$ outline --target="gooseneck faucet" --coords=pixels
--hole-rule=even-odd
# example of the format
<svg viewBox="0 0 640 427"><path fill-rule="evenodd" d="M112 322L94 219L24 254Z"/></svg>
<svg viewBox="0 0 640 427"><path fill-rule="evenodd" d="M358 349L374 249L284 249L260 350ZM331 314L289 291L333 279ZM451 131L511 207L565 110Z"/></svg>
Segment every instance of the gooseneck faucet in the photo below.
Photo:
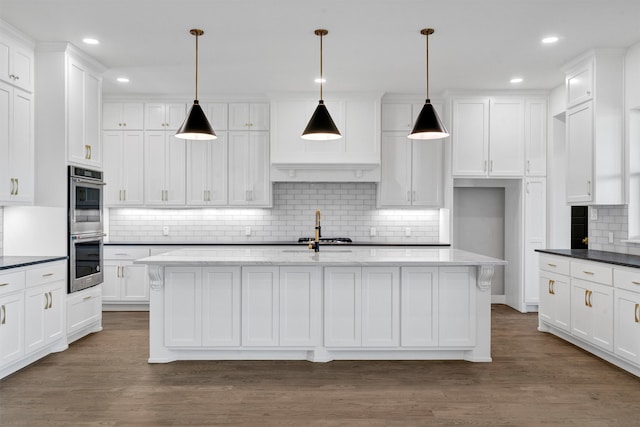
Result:
<svg viewBox="0 0 640 427"><path fill-rule="evenodd" d="M319 208L315 213L315 239L314 241L310 241L309 244L308 248L314 250L314 252L319 252L321 232L321 227L320 222L321 214Z"/></svg>

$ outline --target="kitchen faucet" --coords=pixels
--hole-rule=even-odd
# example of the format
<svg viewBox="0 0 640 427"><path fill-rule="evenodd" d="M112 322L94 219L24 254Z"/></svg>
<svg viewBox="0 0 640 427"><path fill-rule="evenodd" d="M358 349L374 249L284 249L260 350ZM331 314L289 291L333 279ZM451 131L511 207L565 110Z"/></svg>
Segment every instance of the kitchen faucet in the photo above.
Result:
<svg viewBox="0 0 640 427"><path fill-rule="evenodd" d="M320 218L321 216L319 208L315 213L315 239L314 241L310 241L308 247L309 249L313 249L315 253L319 252L321 232Z"/></svg>

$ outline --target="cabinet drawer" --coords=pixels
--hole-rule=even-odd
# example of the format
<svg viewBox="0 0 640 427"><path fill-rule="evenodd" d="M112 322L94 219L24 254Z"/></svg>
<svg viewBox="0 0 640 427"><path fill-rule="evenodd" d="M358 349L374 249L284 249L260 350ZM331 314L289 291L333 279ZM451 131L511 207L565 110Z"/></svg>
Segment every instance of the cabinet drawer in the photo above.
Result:
<svg viewBox="0 0 640 427"><path fill-rule="evenodd" d="M124 246L104 246L104 260L133 260L149 256L149 247Z"/></svg>
<svg viewBox="0 0 640 427"><path fill-rule="evenodd" d="M101 297L101 287L98 285L83 291L72 293L67 300L67 333L68 335L81 329L86 326L101 319L101 312L102 308Z"/></svg>
<svg viewBox="0 0 640 427"><path fill-rule="evenodd" d="M28 287L34 287L42 284L49 283L61 280L66 280L66 262L57 262L55 263L48 263L41 267L30 269L26 271L26 282Z"/></svg>
<svg viewBox="0 0 640 427"><path fill-rule="evenodd" d="M640 269L628 269L614 268L613 275L614 287L640 293Z"/></svg>
<svg viewBox="0 0 640 427"><path fill-rule="evenodd" d="M25 271L18 271L20 272L6 273L0 274L0 295L7 294L11 292L24 289L25 285Z"/></svg>
<svg viewBox="0 0 640 427"><path fill-rule="evenodd" d="M552 272L559 274L568 275L570 274L570 259L566 258L556 257L544 255L540 255L540 260L539 269Z"/></svg>
<svg viewBox="0 0 640 427"><path fill-rule="evenodd" d="M612 269L613 268L601 263L583 262L571 261L571 276L575 278L608 285L612 285Z"/></svg>

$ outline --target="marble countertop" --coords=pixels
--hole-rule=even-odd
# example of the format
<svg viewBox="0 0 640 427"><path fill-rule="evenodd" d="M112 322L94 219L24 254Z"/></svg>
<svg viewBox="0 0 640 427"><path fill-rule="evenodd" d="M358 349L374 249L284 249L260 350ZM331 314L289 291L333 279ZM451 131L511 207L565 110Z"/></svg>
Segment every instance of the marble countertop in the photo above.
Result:
<svg viewBox="0 0 640 427"><path fill-rule="evenodd" d="M491 265L505 265L506 261L482 255L451 248L399 247L376 248L333 246L320 248L320 252L316 253L299 244L297 247L261 247L257 246L244 248L232 247L227 248L221 247L184 249L169 252L136 260L135 263L172 266L185 265L301 265L340 266L401 266L405 265L422 266L433 266L446 265L450 266Z"/></svg>
<svg viewBox="0 0 640 427"><path fill-rule="evenodd" d="M0 256L0 270L16 268L50 262L58 261L67 259L67 256Z"/></svg>
<svg viewBox="0 0 640 427"><path fill-rule="evenodd" d="M640 268L640 256L621 253L584 249L537 249L536 252L569 257L583 260L599 262L636 268Z"/></svg>

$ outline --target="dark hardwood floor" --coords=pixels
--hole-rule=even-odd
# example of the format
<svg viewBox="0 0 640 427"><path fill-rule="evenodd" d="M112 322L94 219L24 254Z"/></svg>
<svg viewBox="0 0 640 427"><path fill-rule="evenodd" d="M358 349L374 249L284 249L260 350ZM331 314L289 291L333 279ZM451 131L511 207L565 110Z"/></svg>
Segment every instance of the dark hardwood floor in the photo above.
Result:
<svg viewBox="0 0 640 427"><path fill-rule="evenodd" d="M336 361L324 364L303 361L179 362L148 365L148 313L104 312L104 332L91 335L71 345L68 351L52 355L0 381L0 425L45 426L116 426L209 425L338 426L446 426L457 425L492 426L640 426L640 379L550 335L536 331L537 314L521 314L505 306L493 306L493 362L478 364L455 361L358 362L354 361Z"/></svg>

